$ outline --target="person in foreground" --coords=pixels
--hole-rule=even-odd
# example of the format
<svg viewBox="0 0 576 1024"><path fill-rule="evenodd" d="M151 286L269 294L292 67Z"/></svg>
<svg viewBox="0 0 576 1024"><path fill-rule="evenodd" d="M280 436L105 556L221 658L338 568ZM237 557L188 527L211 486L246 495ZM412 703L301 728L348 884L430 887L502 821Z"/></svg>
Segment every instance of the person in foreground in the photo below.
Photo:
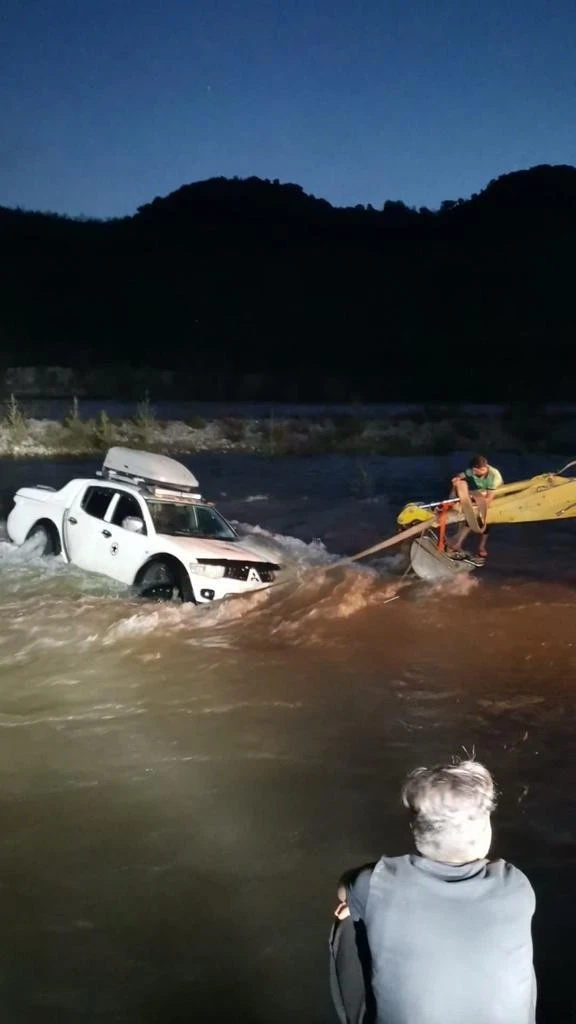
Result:
<svg viewBox="0 0 576 1024"><path fill-rule="evenodd" d="M536 993L531 930L536 898L530 882L520 870L504 860L488 860L492 834L490 817L495 805L495 786L489 771L480 763L471 760L413 770L402 788L402 799L411 816L411 827L416 853L393 857L382 856L375 866L344 875L338 890L337 926L354 926L356 937L355 955L363 965L367 991L359 1020L376 1020L377 1024L535 1024ZM363 974L355 967L340 972L357 983ZM336 1002L341 1020L346 1020L346 999Z"/></svg>
<svg viewBox="0 0 576 1024"><path fill-rule="evenodd" d="M458 481L464 481L467 485L471 497L479 493L488 505L492 499L494 491L503 484L503 478L499 470L489 464L485 456L476 454L472 459L467 469L452 479L453 492ZM450 554L457 556L462 554L462 546L466 538L471 531L469 527L463 526L450 544L448 550ZM487 556L487 541L488 529L479 537L478 558L483 561Z"/></svg>

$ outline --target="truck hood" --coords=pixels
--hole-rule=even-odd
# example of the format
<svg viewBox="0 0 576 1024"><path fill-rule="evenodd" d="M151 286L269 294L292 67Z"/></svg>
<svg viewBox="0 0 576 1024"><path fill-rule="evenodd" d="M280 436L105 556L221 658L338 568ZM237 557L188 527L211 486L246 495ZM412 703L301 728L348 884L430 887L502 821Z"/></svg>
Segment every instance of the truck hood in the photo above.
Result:
<svg viewBox="0 0 576 1024"><path fill-rule="evenodd" d="M265 560L262 555L252 550L242 542L234 543L226 541L171 536L157 534L164 538L173 552L179 554L182 559L188 562L204 558L228 560L263 562Z"/></svg>

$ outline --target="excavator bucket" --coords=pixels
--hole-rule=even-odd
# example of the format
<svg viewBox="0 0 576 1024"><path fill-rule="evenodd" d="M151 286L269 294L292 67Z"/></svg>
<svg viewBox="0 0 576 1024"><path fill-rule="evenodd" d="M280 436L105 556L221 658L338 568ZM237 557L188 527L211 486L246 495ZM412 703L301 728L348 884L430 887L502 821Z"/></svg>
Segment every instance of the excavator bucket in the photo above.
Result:
<svg viewBox="0 0 576 1024"><path fill-rule="evenodd" d="M503 485L492 492L490 502L485 502L480 495L470 497L466 484L459 481L456 487L456 496L448 501L427 504L407 503L397 517L397 525L401 533L411 527L415 530L419 524L424 532L411 545L411 565L415 574L425 579L447 578L462 571L470 571L474 568L473 559L452 563L444 551L443 538L443 524L465 523L476 533L482 533L489 525L522 523L557 520L576 517L576 478L564 475L576 462L571 462L558 472L540 474L532 478Z"/></svg>
<svg viewBox="0 0 576 1024"><path fill-rule="evenodd" d="M330 566L331 571L344 564L361 559L398 545L410 542L410 560L412 569L419 578L432 581L451 578L465 572L470 572L482 563L470 555L463 554L457 559L445 550L444 530L447 525L465 523L475 534L482 534L489 525L544 521L576 517L576 479L562 475L576 464L575 460L558 472L541 474L530 479L504 485L491 492L492 498L488 503L479 493L471 498L466 482L456 482L455 497L426 504L410 501L399 513L396 521L398 530L396 534Z"/></svg>

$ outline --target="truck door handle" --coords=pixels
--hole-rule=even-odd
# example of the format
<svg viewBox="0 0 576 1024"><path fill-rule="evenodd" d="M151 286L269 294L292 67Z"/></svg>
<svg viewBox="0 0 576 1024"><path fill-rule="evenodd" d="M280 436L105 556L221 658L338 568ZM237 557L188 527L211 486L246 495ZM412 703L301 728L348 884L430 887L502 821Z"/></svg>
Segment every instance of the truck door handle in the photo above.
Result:
<svg viewBox="0 0 576 1024"><path fill-rule="evenodd" d="M68 522L73 525L76 525L77 523L77 519L71 516L68 518Z"/></svg>
<svg viewBox="0 0 576 1024"><path fill-rule="evenodd" d="M111 537L111 533L109 530L105 529L103 530L102 531L102 535L107 538L109 538Z"/></svg>

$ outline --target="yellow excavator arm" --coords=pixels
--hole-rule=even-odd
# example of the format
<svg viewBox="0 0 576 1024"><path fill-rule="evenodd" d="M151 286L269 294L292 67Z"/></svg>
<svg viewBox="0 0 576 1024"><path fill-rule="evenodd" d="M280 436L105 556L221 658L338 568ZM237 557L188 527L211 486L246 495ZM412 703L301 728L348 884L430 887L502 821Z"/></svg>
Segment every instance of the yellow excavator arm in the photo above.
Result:
<svg viewBox="0 0 576 1024"><path fill-rule="evenodd" d="M562 475L569 469L575 466L576 462L572 462L556 473L544 473L529 479L502 485L492 492L492 499L486 509L486 525L534 522L576 517L576 478ZM410 502L402 509L397 518L398 528L404 529L413 524L428 522L430 526L435 525L442 502L436 504L424 505ZM458 501L451 501L447 522L461 522L467 517Z"/></svg>

